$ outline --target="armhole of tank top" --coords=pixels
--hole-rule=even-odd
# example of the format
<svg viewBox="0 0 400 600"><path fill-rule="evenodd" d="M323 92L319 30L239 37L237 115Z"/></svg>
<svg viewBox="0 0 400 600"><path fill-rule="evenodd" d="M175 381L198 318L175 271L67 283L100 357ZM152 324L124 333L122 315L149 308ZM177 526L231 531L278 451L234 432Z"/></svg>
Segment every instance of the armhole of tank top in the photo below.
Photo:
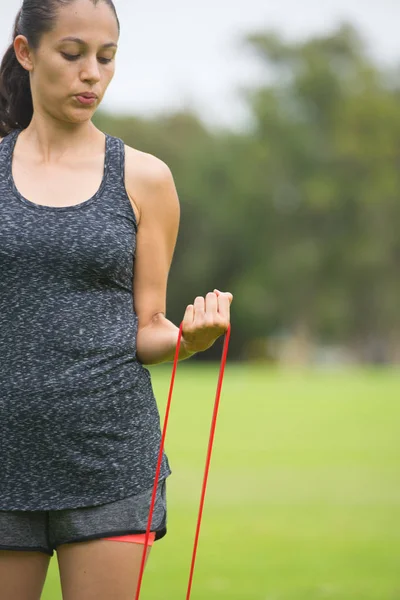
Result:
<svg viewBox="0 0 400 600"><path fill-rule="evenodd" d="M119 138L119 157L120 163L121 183L126 197L126 201L128 202L132 212L134 219L136 230L138 229L138 224L135 211L134 210L127 190L126 185L126 157L125 144L123 140Z"/></svg>

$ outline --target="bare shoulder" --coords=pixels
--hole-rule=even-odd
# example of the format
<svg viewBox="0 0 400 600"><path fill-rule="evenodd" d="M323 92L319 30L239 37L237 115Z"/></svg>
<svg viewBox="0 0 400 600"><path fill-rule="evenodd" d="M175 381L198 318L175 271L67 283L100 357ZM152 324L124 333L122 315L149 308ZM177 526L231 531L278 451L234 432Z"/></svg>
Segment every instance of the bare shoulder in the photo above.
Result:
<svg viewBox="0 0 400 600"><path fill-rule="evenodd" d="M139 177L142 182L149 185L159 184L173 177L170 169L167 164L160 159L152 155L127 146L125 146L126 158L126 170L128 177L133 175L135 178Z"/></svg>
<svg viewBox="0 0 400 600"><path fill-rule="evenodd" d="M159 208L174 210L179 203L174 180L172 173L168 165L160 159L152 155L125 145L125 179L126 189L139 219L143 212L147 210L155 211Z"/></svg>

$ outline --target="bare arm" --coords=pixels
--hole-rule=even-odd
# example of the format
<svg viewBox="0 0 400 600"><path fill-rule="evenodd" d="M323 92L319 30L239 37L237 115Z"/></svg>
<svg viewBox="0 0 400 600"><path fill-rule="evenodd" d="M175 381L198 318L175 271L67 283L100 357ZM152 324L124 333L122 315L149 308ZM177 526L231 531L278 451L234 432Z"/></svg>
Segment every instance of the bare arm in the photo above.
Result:
<svg viewBox="0 0 400 600"><path fill-rule="evenodd" d="M172 361L175 354L179 328L166 318L166 301L168 277L176 244L180 219L180 207L176 187L170 170L166 164L153 156L127 148L126 157L126 187L138 217L138 228L133 293L135 308L138 318L137 357L139 361L146 365ZM226 331L229 323L229 307L233 296L215 291L204 298L199 296L195 299L194 304L187 307L183 320L183 337L179 359L183 360L210 347L220 335Z"/></svg>
<svg viewBox="0 0 400 600"><path fill-rule="evenodd" d="M178 196L170 169L160 160L150 155L133 151L127 147L126 160L126 181L128 194L133 199L139 214L139 224L138 228L133 291L135 308L138 318L137 356L139 361L147 365L160 363L173 360L175 352L179 329L166 318L166 298L168 277L176 244L180 219L180 209ZM181 360L193 355L182 344L180 356Z"/></svg>

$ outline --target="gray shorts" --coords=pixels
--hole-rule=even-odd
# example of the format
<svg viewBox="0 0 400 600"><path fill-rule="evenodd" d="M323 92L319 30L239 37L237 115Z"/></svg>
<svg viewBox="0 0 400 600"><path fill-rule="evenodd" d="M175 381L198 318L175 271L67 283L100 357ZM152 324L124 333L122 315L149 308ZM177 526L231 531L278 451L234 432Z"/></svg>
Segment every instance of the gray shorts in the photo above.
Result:
<svg viewBox="0 0 400 600"><path fill-rule="evenodd" d="M109 503L96 506L54 511L0 511L0 550L11 550L38 551L52 556L59 545L64 544L132 534L142 534L146 532L152 493L152 489L138 495ZM166 536L167 528L166 480L162 480L159 485L157 492L151 530L156 533L156 541Z"/></svg>

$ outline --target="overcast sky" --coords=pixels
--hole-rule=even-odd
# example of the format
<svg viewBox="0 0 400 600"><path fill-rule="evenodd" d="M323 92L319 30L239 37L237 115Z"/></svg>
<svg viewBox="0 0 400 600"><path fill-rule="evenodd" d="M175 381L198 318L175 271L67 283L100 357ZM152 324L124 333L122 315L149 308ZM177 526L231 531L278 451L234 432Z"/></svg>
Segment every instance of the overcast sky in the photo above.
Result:
<svg viewBox="0 0 400 600"><path fill-rule="evenodd" d="M207 121L230 125L240 122L246 115L235 91L240 86L254 82L261 73L254 58L241 47L239 41L246 32L274 27L290 39L304 38L311 34L330 30L343 19L349 20L358 27L370 46L371 52L378 60L389 63L400 62L399 26L400 22L400 0L141 0L115 0L122 26L116 76L109 89L103 105L108 111L146 114L190 105L197 109ZM19 0L0 0L0 50L4 51L9 42L13 20L20 4Z"/></svg>

